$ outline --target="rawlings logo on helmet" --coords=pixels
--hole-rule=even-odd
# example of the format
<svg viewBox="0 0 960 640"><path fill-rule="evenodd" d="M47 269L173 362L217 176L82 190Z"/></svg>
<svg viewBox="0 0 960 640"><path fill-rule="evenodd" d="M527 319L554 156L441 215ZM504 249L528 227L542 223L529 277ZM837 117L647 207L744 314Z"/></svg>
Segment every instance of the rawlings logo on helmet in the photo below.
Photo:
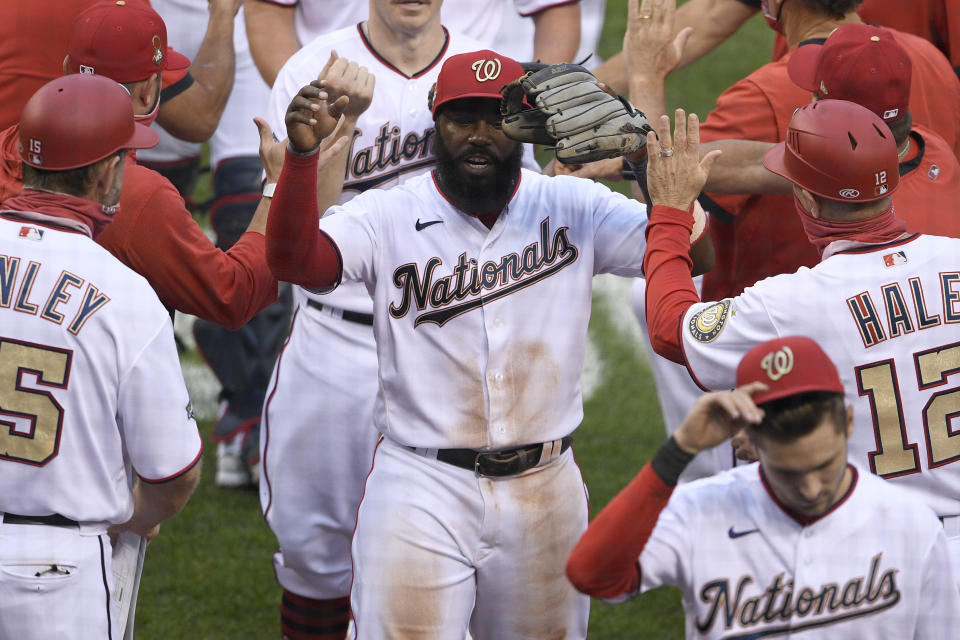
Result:
<svg viewBox="0 0 960 640"><path fill-rule="evenodd" d="M794 357L793 352L789 346L785 346L774 352L768 353L761 361L761 369L766 372L771 381L775 382L793 370L794 364Z"/></svg>
<svg viewBox="0 0 960 640"><path fill-rule="evenodd" d="M500 76L502 67L500 59L481 59L477 60L471 65L471 69L474 71L477 82L485 82L495 80Z"/></svg>
<svg viewBox="0 0 960 640"><path fill-rule="evenodd" d="M846 188L839 191L838 194L842 197L848 199L853 199L859 197L860 191L856 189L852 188Z"/></svg>

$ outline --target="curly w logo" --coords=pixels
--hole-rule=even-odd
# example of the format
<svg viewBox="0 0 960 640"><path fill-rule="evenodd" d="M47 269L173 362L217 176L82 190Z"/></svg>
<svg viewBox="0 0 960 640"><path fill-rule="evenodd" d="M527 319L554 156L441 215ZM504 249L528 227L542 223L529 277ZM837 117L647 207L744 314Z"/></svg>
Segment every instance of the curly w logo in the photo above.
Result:
<svg viewBox="0 0 960 640"><path fill-rule="evenodd" d="M499 59L480 59L471 64L471 69L474 70L477 82L483 82L495 80L500 76L501 70L501 63Z"/></svg>

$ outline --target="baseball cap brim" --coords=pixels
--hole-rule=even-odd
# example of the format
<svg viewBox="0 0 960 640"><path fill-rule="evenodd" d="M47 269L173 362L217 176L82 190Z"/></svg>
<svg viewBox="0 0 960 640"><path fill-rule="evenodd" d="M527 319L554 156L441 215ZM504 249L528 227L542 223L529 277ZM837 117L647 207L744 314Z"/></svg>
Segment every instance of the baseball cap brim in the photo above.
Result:
<svg viewBox="0 0 960 640"><path fill-rule="evenodd" d="M807 393L820 392L844 393L843 385L838 385L829 381L825 381L787 387L781 386L776 386L768 391L755 393L752 397L753 402L758 405L788 397L799 395ZM762 382L767 382L758 377L757 381ZM829 378L825 374L824 379Z"/></svg>
<svg viewBox="0 0 960 640"><path fill-rule="evenodd" d="M138 149L151 148L155 146L159 143L159 137L157 133L149 127L139 123L134 123L134 133L125 145L120 148L129 149Z"/></svg>
<svg viewBox="0 0 960 640"><path fill-rule="evenodd" d="M767 170L788 180L791 179L787 172L784 161L786 148L786 142L780 142L771 147L764 155L762 159L762 164Z"/></svg>
<svg viewBox="0 0 960 640"><path fill-rule="evenodd" d="M192 62L185 56L177 51L172 47L168 46L167 50L165 70L176 70L189 68Z"/></svg>
<svg viewBox="0 0 960 640"><path fill-rule="evenodd" d="M812 92L818 91L818 86L816 80L816 74L823 46L818 44L806 44L797 48L790 57L787 64L788 73L791 80L798 86Z"/></svg>
<svg viewBox="0 0 960 640"><path fill-rule="evenodd" d="M482 92L478 91L452 96L450 96L441 102L435 103L433 107L433 113L436 114L442 105L446 105L459 100L475 98L482 98L496 100L500 100L503 95L499 92L495 93L491 92Z"/></svg>

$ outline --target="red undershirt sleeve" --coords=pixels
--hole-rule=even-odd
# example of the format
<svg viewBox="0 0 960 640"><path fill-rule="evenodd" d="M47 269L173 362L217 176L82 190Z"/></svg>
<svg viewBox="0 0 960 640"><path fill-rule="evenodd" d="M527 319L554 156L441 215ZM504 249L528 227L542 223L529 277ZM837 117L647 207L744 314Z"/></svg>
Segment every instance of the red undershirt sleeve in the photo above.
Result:
<svg viewBox="0 0 960 640"><path fill-rule="evenodd" d="M680 330L684 315L690 306L700 301L691 276L692 262L689 256L689 239L693 222L689 212L657 204L650 211L647 229L647 246L643 264L643 268L647 283L646 294L646 313L651 343L657 353L679 364L685 364L680 339Z"/></svg>
<svg viewBox="0 0 960 640"><path fill-rule="evenodd" d="M318 228L320 213L317 201L317 175L319 154L302 155L291 152L288 147L281 175L278 180L267 223L267 259L269 267L278 279L313 289L332 289L339 284L342 273L342 261L339 249L333 239Z"/></svg>
<svg viewBox="0 0 960 640"><path fill-rule="evenodd" d="M640 587L641 573L639 557L652 533L661 512L667 505L674 488L664 482L648 462L637 475L601 512L591 523L571 553L566 566L566 574L571 583L580 591L594 597L611 599L626 594L636 593Z"/></svg>

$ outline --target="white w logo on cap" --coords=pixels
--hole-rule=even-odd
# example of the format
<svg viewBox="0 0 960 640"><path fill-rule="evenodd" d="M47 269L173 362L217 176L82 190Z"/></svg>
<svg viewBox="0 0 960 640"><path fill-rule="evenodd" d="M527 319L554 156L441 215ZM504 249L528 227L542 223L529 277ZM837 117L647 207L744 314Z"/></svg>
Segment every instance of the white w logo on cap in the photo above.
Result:
<svg viewBox="0 0 960 640"><path fill-rule="evenodd" d="M761 361L761 367L772 381L777 381L782 377L792 371L794 364L794 356L792 351L787 345L776 351L768 353Z"/></svg>
<svg viewBox="0 0 960 640"><path fill-rule="evenodd" d="M499 59L480 59L471 64L471 69L475 71L477 82L482 82L491 81L497 79L501 72L501 63Z"/></svg>

